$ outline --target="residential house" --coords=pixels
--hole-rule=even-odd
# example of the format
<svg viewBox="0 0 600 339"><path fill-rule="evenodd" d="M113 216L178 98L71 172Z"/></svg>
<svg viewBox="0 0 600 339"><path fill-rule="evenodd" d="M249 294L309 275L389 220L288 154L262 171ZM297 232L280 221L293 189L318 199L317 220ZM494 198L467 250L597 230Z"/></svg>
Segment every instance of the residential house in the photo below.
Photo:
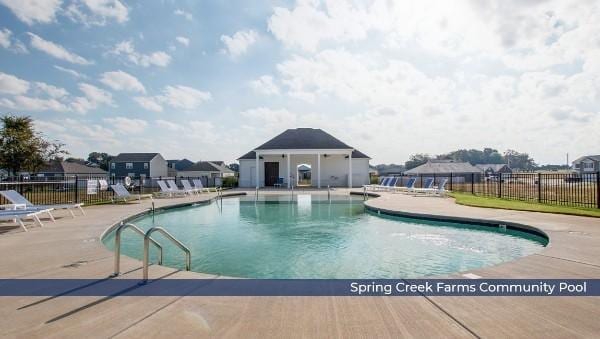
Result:
<svg viewBox="0 0 600 339"><path fill-rule="evenodd" d="M234 172L222 165L219 165L213 162L205 161L199 161L177 172L177 176L182 177L201 177L216 178L220 178L228 176L233 176Z"/></svg>
<svg viewBox="0 0 600 339"><path fill-rule="evenodd" d="M109 168L110 176L118 178L123 177L127 177L143 179L147 178L168 177L168 168L166 160L158 153L121 153L110 161Z"/></svg>
<svg viewBox="0 0 600 339"><path fill-rule="evenodd" d="M500 175L498 174L512 173L512 171L510 167L506 164L475 164L474 166L478 168L483 172L486 177Z"/></svg>
<svg viewBox="0 0 600 339"><path fill-rule="evenodd" d="M411 169L404 172L405 175L427 177L450 177L452 174L452 182L458 183L463 182L471 182L471 180L479 180L481 175L483 174L483 171L467 162L457 162L453 160L429 160L427 163Z"/></svg>
<svg viewBox="0 0 600 339"><path fill-rule="evenodd" d="M578 158L572 162L572 169L581 174L587 173L600 172L600 155L588 155L584 156Z"/></svg>
<svg viewBox="0 0 600 339"><path fill-rule="evenodd" d="M320 129L306 128L299 128L287 130L261 145L251 150L239 158L239 187L257 187L273 186L283 179L284 186L290 187L296 183L297 170L299 165L306 164L311 166L311 186L319 188L323 186L335 186L358 187L369 183L369 163L370 157Z"/></svg>
<svg viewBox="0 0 600 339"><path fill-rule="evenodd" d="M32 178L64 177L67 176L78 176L83 178L88 177L98 178L99 177L107 177L107 172L96 166L85 165L77 162L55 161L47 164L40 169L34 174L33 173Z"/></svg>

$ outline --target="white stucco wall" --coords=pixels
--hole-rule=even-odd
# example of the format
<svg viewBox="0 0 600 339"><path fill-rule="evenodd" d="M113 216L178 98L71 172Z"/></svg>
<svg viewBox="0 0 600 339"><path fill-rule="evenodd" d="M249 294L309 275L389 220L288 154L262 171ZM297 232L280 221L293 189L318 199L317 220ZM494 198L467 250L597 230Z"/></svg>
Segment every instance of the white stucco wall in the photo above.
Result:
<svg viewBox="0 0 600 339"><path fill-rule="evenodd" d="M159 154L153 158L150 163L150 177L154 178L159 177L167 177L168 175L168 168L166 160Z"/></svg>
<svg viewBox="0 0 600 339"><path fill-rule="evenodd" d="M335 187L347 187L348 183L348 159L343 155L329 155L326 157L321 154L321 187L325 187L328 185ZM297 175L297 166L301 164L307 164L311 165L311 169L312 186L317 188L317 155L291 155L290 162L292 181L295 186L295 182ZM352 167L353 175L352 182L354 187L358 187L369 183L369 159L364 159L352 159ZM287 158L280 155L263 155L259 162L260 187L264 187L264 162L279 162L279 177L283 177L286 187L288 182L287 173ZM254 169L256 165L255 159L250 160L240 159L239 184L240 187L256 187Z"/></svg>

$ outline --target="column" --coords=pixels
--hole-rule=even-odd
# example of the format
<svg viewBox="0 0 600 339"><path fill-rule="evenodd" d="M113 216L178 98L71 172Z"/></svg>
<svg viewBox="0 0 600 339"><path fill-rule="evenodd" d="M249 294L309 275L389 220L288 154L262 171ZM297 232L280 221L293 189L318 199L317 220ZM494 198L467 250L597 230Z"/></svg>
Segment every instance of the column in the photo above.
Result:
<svg viewBox="0 0 600 339"><path fill-rule="evenodd" d="M290 165L291 167L290 160L290 153L286 154L287 160L287 176L286 180L288 189L291 188L292 183L291 182L291 172Z"/></svg>
<svg viewBox="0 0 600 339"><path fill-rule="evenodd" d="M352 188L352 152L350 152L349 155L349 169L348 184L349 188Z"/></svg>
<svg viewBox="0 0 600 339"><path fill-rule="evenodd" d="M317 153L317 187L320 188L321 188L320 173L320 160L321 154L319 153Z"/></svg>
<svg viewBox="0 0 600 339"><path fill-rule="evenodd" d="M258 151L255 151L256 159L256 166L255 170L256 176L256 186L257 190L260 186L259 181L260 176L259 159L259 155Z"/></svg>

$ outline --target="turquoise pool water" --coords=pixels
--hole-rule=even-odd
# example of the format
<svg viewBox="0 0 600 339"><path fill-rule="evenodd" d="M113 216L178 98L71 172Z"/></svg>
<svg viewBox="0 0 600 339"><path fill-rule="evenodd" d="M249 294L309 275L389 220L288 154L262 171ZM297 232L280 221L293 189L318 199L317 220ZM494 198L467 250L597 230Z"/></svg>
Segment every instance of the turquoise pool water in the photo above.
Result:
<svg viewBox="0 0 600 339"><path fill-rule="evenodd" d="M192 271L236 277L261 278L412 278L452 273L505 262L540 251L547 244L545 239L525 232L507 231L473 225L385 216L366 211L360 198L337 197L330 203L321 195L298 195L292 203L289 196L275 196L255 203L253 198L227 198L220 203L173 209L142 217L131 222L145 230L153 226L162 226L192 250ZM142 239L127 229L122 236L122 254L142 259ZM154 238L165 247L164 266L183 268L183 255L156 232ZM113 249L114 235L110 234L103 240L107 247Z"/></svg>

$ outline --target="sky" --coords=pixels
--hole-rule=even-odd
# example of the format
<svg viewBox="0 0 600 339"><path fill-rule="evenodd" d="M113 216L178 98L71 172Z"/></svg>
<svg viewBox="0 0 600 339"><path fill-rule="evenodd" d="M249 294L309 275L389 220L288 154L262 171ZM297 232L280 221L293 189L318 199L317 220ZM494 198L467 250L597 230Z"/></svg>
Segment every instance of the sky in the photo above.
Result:
<svg viewBox="0 0 600 339"><path fill-rule="evenodd" d="M288 128L306 127L321 128L372 157L372 163L403 163L413 153L438 154L458 149L492 147L501 151L512 149L528 153L539 163L565 163L566 152L572 159L585 154L600 154L600 2L587 0L405 1L378 0L370 1L242 1L0 0L0 114L30 115L46 137L62 141L72 156L86 158L89 152L160 152L166 159L223 160L229 163Z"/></svg>

